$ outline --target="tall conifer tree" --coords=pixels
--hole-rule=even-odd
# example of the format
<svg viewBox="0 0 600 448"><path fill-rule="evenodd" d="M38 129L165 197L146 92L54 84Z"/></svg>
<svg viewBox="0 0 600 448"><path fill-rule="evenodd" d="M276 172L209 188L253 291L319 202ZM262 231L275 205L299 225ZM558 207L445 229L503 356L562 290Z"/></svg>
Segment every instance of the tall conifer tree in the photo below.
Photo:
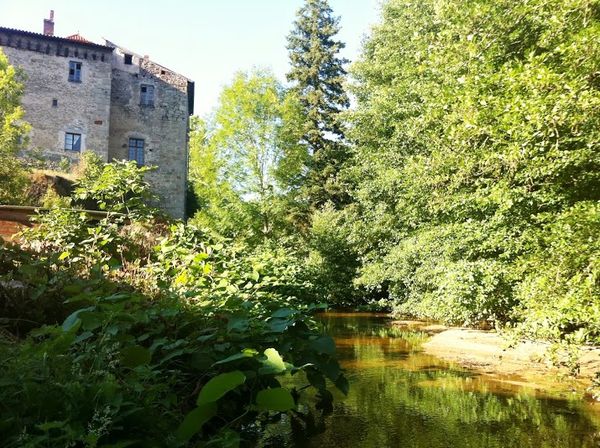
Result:
<svg viewBox="0 0 600 448"><path fill-rule="evenodd" d="M344 202L344 193L337 180L337 175L342 164L347 157L343 128L339 114L349 106L349 101L343 85L346 74L344 66L348 61L339 56L339 52L346 44L334 39L339 30L339 18L334 16L327 0L306 0L305 4L298 12L294 27L288 38L288 47L292 67L287 80L293 83L292 92L296 97L301 110L302 122L300 127L301 145L308 153L308 167L303 188L308 204L312 207L317 207L329 201L339 204Z"/></svg>

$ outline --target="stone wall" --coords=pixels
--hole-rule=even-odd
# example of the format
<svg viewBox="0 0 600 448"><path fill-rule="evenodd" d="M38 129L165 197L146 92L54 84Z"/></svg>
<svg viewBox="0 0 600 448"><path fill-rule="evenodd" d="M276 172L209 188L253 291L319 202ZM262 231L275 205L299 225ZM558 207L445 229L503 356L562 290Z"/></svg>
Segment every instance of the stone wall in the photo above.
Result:
<svg viewBox="0 0 600 448"><path fill-rule="evenodd" d="M146 57L133 55L131 64L124 64L124 58L128 51L117 47L113 55L110 124L109 159L128 159L129 138L143 139L145 165L152 165L158 168L148 175L148 179L159 198L159 206L176 218L184 218L188 162L188 79L173 72L151 61ZM142 85L154 86L154 105L141 105L141 89Z"/></svg>
<svg viewBox="0 0 600 448"><path fill-rule="evenodd" d="M101 46L90 46L76 42L35 36L24 36L0 32L0 46L12 65L22 68L26 74L25 91L22 101L26 121L31 124L29 147L33 154L38 153L46 160L57 162L65 158L75 161L79 159L80 152L65 150L65 132L81 134L82 138L81 151L90 150L96 152L103 160L108 161L108 137L109 133L112 49ZM81 82L68 81L70 60L82 63Z"/></svg>
<svg viewBox="0 0 600 448"><path fill-rule="evenodd" d="M144 164L156 166L156 170L148 174L148 179L159 199L159 206L176 218L184 218L188 164L188 120L193 102L193 82L182 76L152 61L146 56L137 55L107 41L107 45L96 45L76 35L78 40L57 37L0 27L0 46L12 65L22 68L26 76L25 91L22 100L26 121L31 124L29 144L25 156L41 158L54 164L66 158L73 162L78 160L82 151L96 152L103 161L128 158L129 138L144 139ZM81 152L65 149L65 133L81 134ZM141 105L141 84L154 87L154 105ZM72 60L82 64L81 82L69 81L69 64Z"/></svg>

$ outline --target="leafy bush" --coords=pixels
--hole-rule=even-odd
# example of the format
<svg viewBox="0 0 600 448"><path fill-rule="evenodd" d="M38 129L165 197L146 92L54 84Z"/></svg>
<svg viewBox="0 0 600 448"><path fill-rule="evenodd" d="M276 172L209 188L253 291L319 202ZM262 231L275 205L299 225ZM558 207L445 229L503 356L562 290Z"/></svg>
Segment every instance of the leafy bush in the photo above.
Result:
<svg viewBox="0 0 600 448"><path fill-rule="evenodd" d="M600 204L596 202L586 202L582 201L552 219L540 235L540 250L526 257L521 262L524 278L516 292L522 305L515 311L515 319L521 332L531 337L562 341L578 344L587 343L600 344L600 238Z"/></svg>
<svg viewBox="0 0 600 448"><path fill-rule="evenodd" d="M336 210L330 202L313 213L307 239L309 252L307 259L307 266L319 295L332 306L354 306L360 303L363 295L355 286L353 282L357 274L359 264L357 256L349 241L349 230L346 224L347 218L347 212Z"/></svg>
<svg viewBox="0 0 600 448"><path fill-rule="evenodd" d="M28 124L23 121L24 112L20 105L20 100L23 93L24 73L10 65L4 53L0 50L0 158L2 162L0 166L0 204L17 204L26 203L25 191L28 184L27 174L16 154L24 145L29 128Z"/></svg>
<svg viewBox="0 0 600 448"><path fill-rule="evenodd" d="M154 196L151 192L149 185L144 179L145 174L155 168L146 166L138 167L135 161L115 161L111 163L102 163L97 155L87 151L83 156L81 173L75 187L74 198L89 208L94 208L119 213L124 213L136 218L147 216L155 212L149 205Z"/></svg>
<svg viewBox="0 0 600 448"><path fill-rule="evenodd" d="M292 420L305 420L309 412L300 403L311 403L305 388L316 390L319 402L331 401L326 379L345 392L349 386L335 358L334 340L321 335L310 315L319 308L305 305L293 293L311 289L298 265L288 264L289 255L282 252L252 251L192 226L136 219L137 209L125 204L126 215L111 213L95 223L81 211L56 208L38 218L38 227L23 233L23 249L4 247L0 254L0 302L3 318L0 324L0 435L6 447L63 446L113 447L118 446L189 446L202 441L231 447L256 440L267 425L288 414ZM115 165L117 170L130 170L129 166Z"/></svg>
<svg viewBox="0 0 600 448"><path fill-rule="evenodd" d="M598 2L548 0L497 2L452 0L407 3L401 0L388 0L383 6L383 19L366 42L362 58L353 68L358 105L352 117L351 135L356 145L352 164L347 169L347 179L354 184L355 216L350 237L363 262L358 282L386 295L399 312L463 323L516 321L522 334L553 339L597 340L597 262L594 212L600 199L599 119L600 95L598 84L600 46L595 38L600 30Z"/></svg>

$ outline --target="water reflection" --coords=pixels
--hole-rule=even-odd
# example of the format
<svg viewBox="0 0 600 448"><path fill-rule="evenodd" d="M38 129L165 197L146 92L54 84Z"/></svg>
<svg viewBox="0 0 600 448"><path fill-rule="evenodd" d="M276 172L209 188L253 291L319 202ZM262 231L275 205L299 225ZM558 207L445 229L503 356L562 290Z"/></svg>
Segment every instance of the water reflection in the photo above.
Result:
<svg viewBox="0 0 600 448"><path fill-rule="evenodd" d="M291 444L297 447L343 448L400 447L454 448L467 447L505 448L512 447L583 448L600 447L600 419L597 413L589 411L580 400L569 400L543 396L535 388L499 381L452 366L420 351L419 345L427 337L423 333L390 329L384 316L375 315L343 315L328 313L321 317L328 333L336 338L339 356L351 384L350 394L346 397L335 393L336 403L332 414L326 417L326 431L308 440L297 440Z"/></svg>

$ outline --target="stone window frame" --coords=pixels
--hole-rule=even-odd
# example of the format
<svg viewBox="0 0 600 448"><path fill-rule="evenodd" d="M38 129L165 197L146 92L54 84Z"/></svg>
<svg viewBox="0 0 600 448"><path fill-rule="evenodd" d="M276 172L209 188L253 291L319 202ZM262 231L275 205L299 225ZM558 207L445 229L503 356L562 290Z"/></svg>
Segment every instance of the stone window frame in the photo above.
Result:
<svg viewBox="0 0 600 448"><path fill-rule="evenodd" d="M70 62L69 60L69 70L68 81L70 82L74 82L78 83L82 82L82 68L83 64L79 61L75 61L71 60Z"/></svg>
<svg viewBox="0 0 600 448"><path fill-rule="evenodd" d="M81 152L82 140L82 134L73 132L65 132L64 146L64 150L67 151L77 152Z"/></svg>
<svg viewBox="0 0 600 448"><path fill-rule="evenodd" d="M140 85L140 106L149 107L154 107L155 101L155 86L152 84L144 84L146 83Z"/></svg>
<svg viewBox="0 0 600 448"><path fill-rule="evenodd" d="M132 161L136 161L138 166L143 166L145 163L145 140L142 138L130 137L128 141L128 160Z"/></svg>

